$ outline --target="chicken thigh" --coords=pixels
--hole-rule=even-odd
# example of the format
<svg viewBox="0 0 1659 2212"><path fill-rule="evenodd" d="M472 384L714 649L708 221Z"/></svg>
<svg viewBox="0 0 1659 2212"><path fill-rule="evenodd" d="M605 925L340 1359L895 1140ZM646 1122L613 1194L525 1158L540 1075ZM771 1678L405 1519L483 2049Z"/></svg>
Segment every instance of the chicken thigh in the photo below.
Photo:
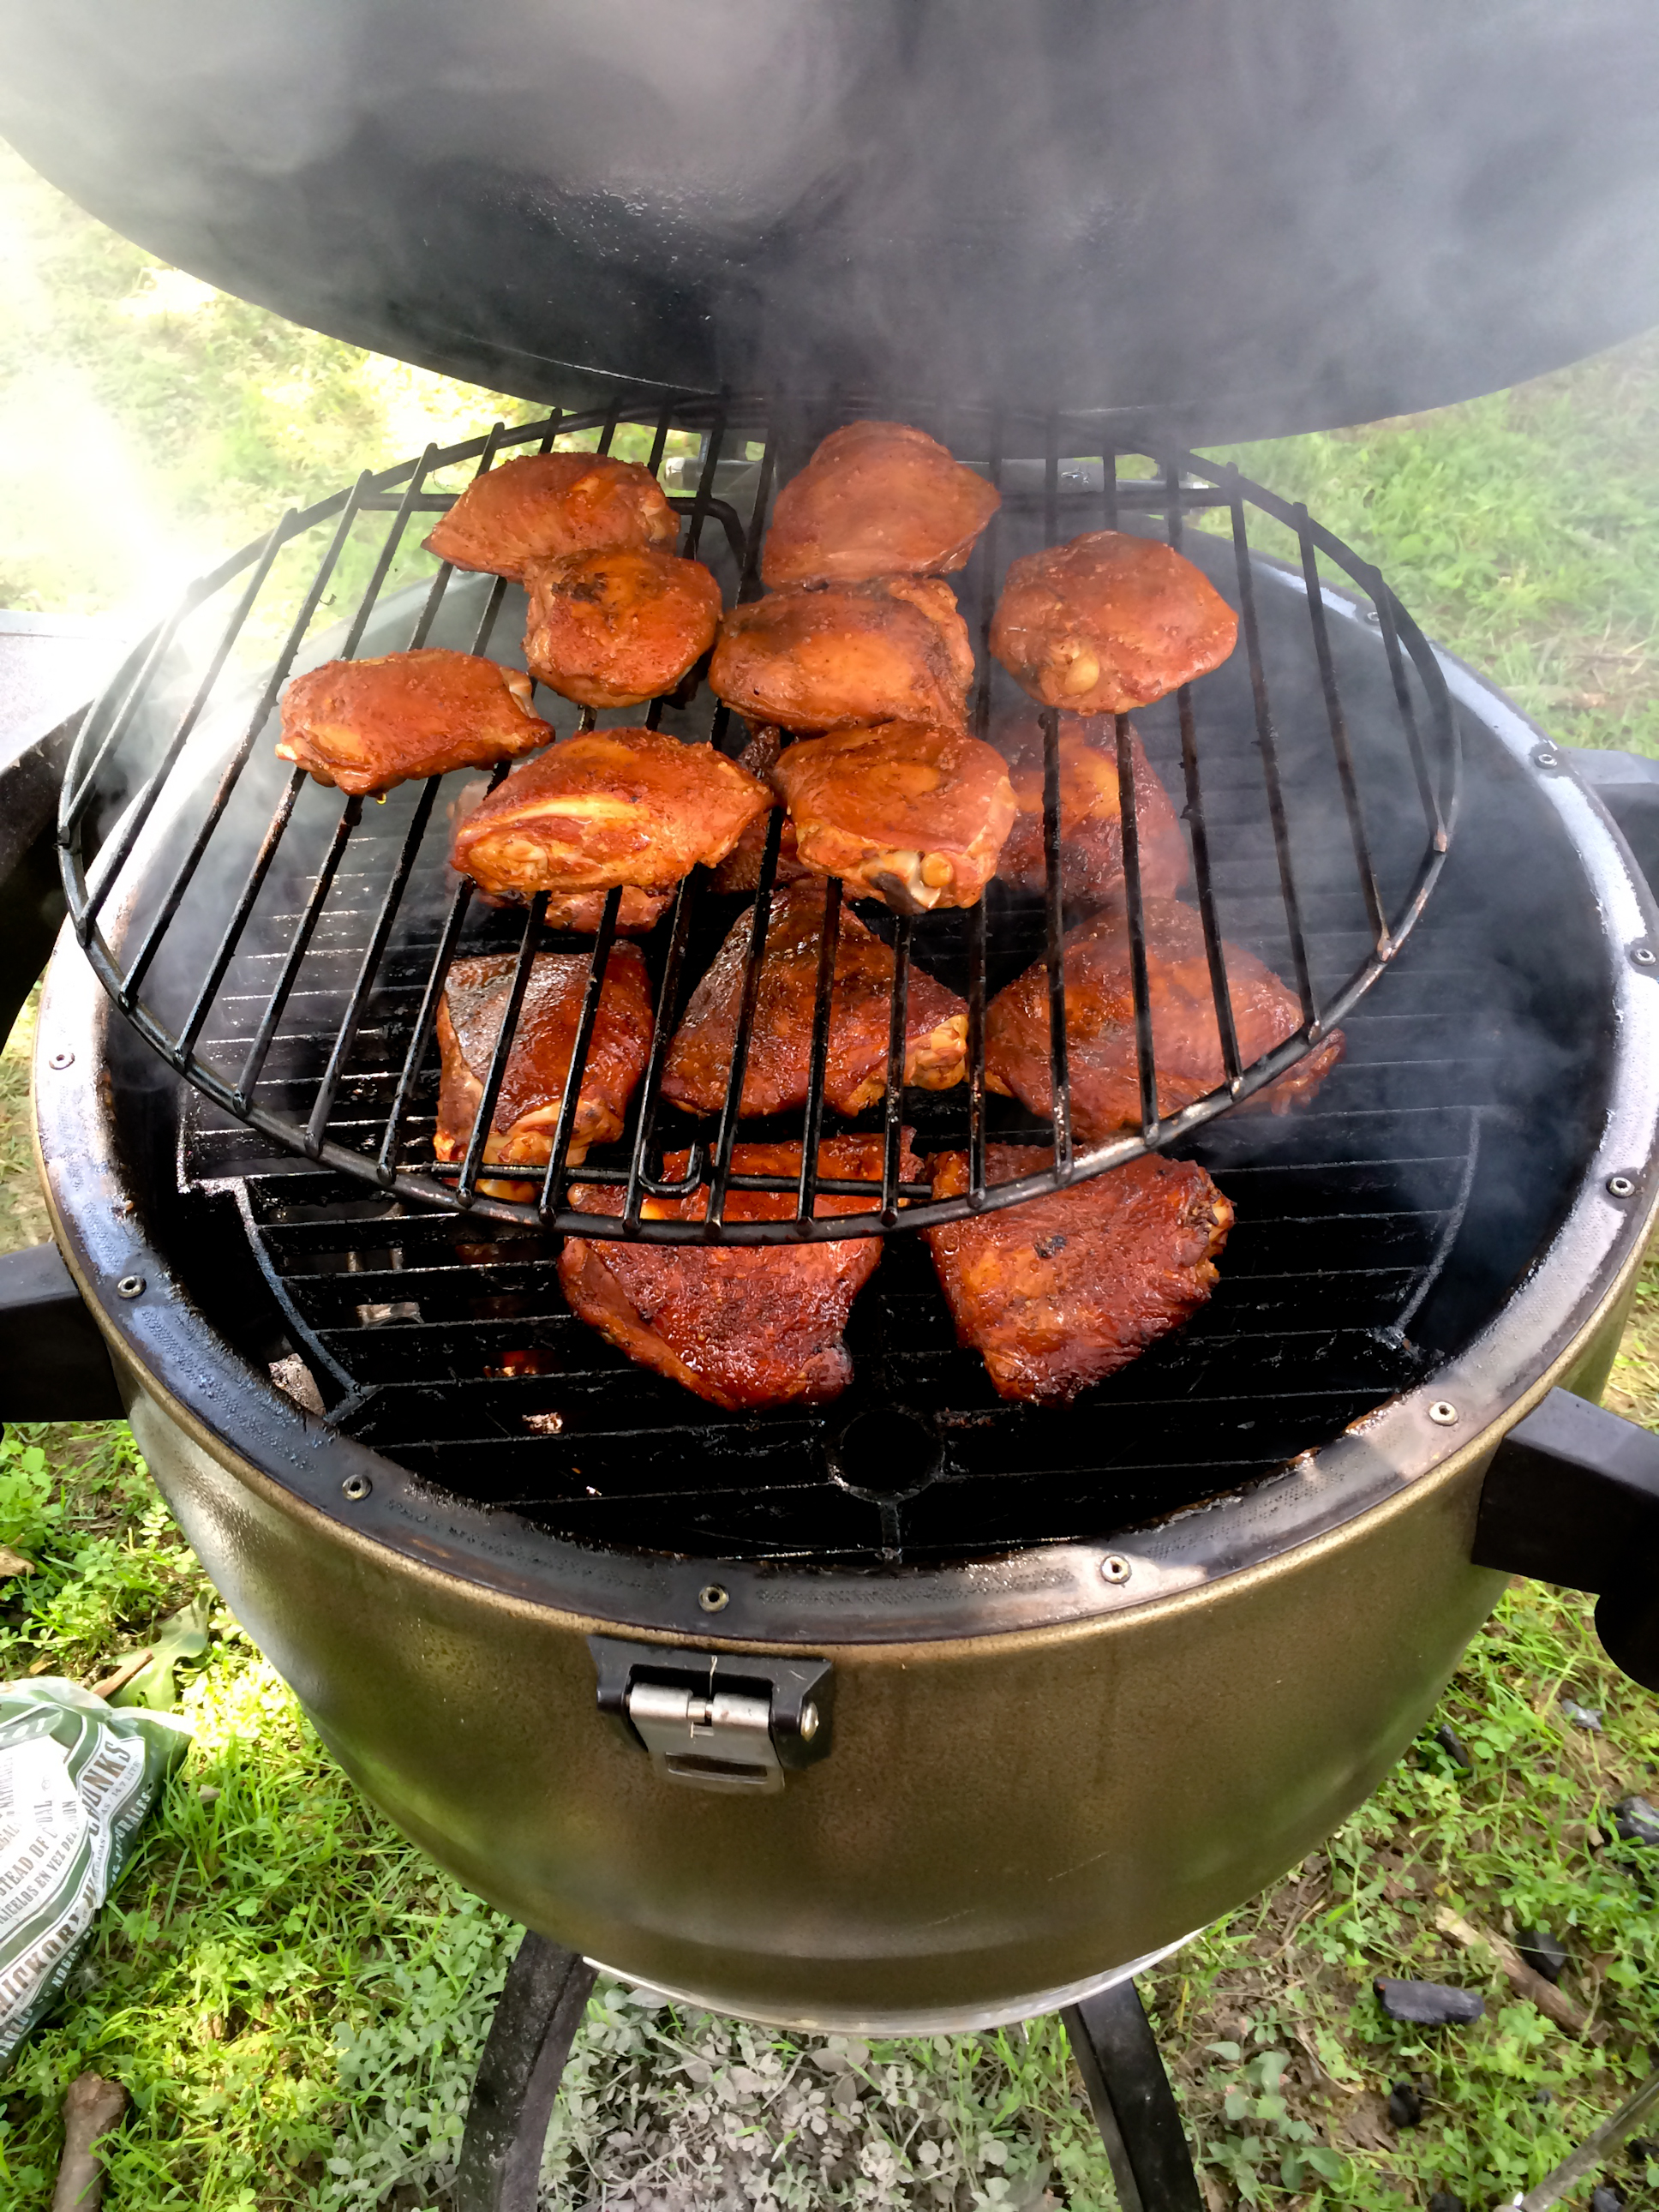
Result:
<svg viewBox="0 0 1659 2212"><path fill-rule="evenodd" d="M751 721L818 732L855 723L911 719L963 723L975 665L968 635L950 586L938 579L898 577L853 585L806 586L773 593L732 610L725 618L709 669L709 683L717 696Z"/></svg>
<svg viewBox="0 0 1659 2212"><path fill-rule="evenodd" d="M556 733L532 711L530 678L477 656L438 648L426 648L368 659L331 661L291 681L283 696L277 756L307 770L317 781L358 796L382 793L403 781L519 757L550 742Z"/></svg>
<svg viewBox="0 0 1659 2212"><path fill-rule="evenodd" d="M671 690L714 644L723 605L719 585L707 568L659 549L627 547L576 553L526 564L530 604L524 646L530 672L562 696L597 709L635 706Z"/></svg>
<svg viewBox="0 0 1659 2212"><path fill-rule="evenodd" d="M1103 530L1020 558L1010 566L989 635L992 653L1038 702L1082 714L1123 712L1147 705L1219 665L1233 651L1238 617L1198 568L1165 544L1129 534Z"/></svg>
<svg viewBox="0 0 1659 2212"><path fill-rule="evenodd" d="M1124 878L1121 812L1115 726L1109 718L1087 719L1062 715L1059 735L1060 865L1063 902L1068 906L1095 909L1121 889ZM999 878L1017 890L1041 894L1046 884L1043 819L1045 745L1040 719L1029 713L1004 724L994 733L1007 762L1018 812L996 868ZM1174 809L1160 780L1146 759L1138 735L1131 732L1141 888L1145 896L1172 896L1188 877L1188 854Z"/></svg>
<svg viewBox="0 0 1659 2212"><path fill-rule="evenodd" d="M882 1240L872 1237L766 1247L662 1245L568 1237L558 1261L561 1285L574 1311L625 1354L720 1407L735 1410L789 1403L814 1404L839 1395L851 1378L852 1364L841 1337L854 1299L879 1262ZM824 1176L880 1180L884 1147L880 1137L827 1139L818 1149L819 1172ZM799 1176L800 1145L738 1144L732 1154L735 1173ZM732 1191L725 1206L728 1221L790 1218L796 1206L793 1194ZM707 1212L706 1186L688 1200L647 1200L645 1212L653 1218L700 1221ZM585 1212L620 1215L625 1194L615 1187L576 1187L574 1206ZM869 1210L869 1197L823 1195L814 1209L818 1216ZM920 1176L907 1134L901 1165L906 1181ZM670 1154L665 1175L684 1176L690 1155Z"/></svg>
<svg viewBox="0 0 1659 2212"><path fill-rule="evenodd" d="M1233 1223L1233 1208L1200 1165L1149 1154L1078 1185L924 1231L961 1344L981 1353L994 1388L1002 1398L1060 1405L1134 1359L1188 1318L1208 1299L1218 1278L1215 1263ZM987 1181L993 1185L1041 1171L1052 1164L1048 1150L992 1145L986 1151ZM947 1152L931 1159L935 1200L960 1196L969 1188L968 1154Z"/></svg>
<svg viewBox="0 0 1659 2212"><path fill-rule="evenodd" d="M799 1109L806 1101L826 890L822 880L809 880L773 892L739 1109L747 1117ZM882 1096L886 1077L895 962L891 951L844 905L839 917L823 1095L835 1111L851 1116ZM723 1107L731 1068L752 926L750 912L735 921L715 960L693 994L666 1058L663 1095L688 1109L714 1115ZM927 1089L945 1089L964 1079L967 1015L963 1002L913 963L908 969L903 1080Z"/></svg>
<svg viewBox="0 0 1659 2212"><path fill-rule="evenodd" d="M974 544L1000 503L997 491L927 434L905 424L867 420L839 428L821 442L805 467L779 494L763 552L761 574L768 589L816 581L856 582L893 574L946 574L964 567Z"/></svg>
<svg viewBox="0 0 1659 2212"><path fill-rule="evenodd" d="M679 533L678 519L653 476L639 465L582 451L511 458L473 479L425 540L426 549L456 568L494 573L523 582L528 562L589 550L627 546L672 548Z"/></svg>

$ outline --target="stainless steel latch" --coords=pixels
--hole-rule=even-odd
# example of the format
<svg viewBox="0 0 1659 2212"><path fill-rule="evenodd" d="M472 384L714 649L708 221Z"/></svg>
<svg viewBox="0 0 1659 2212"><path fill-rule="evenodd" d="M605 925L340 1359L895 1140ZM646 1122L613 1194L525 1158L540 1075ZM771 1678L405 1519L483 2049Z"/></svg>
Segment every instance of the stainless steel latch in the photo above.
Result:
<svg viewBox="0 0 1659 2212"><path fill-rule="evenodd" d="M589 1639L599 1674L598 1702L649 1755L655 1771L666 1781L712 1791L764 1796L782 1790L787 1771L811 1764L829 1750L832 1681L830 1663L820 1660L775 1660L743 1654L676 1650L597 1637Z"/></svg>

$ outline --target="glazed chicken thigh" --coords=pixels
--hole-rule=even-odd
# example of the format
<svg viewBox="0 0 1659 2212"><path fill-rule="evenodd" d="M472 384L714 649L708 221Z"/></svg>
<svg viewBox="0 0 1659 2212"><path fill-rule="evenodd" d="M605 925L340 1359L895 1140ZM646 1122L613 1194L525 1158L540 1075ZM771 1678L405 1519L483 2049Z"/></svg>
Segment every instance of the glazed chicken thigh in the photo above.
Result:
<svg viewBox="0 0 1659 2212"><path fill-rule="evenodd" d="M960 569L1000 501L997 491L925 433L902 423L872 421L853 423L834 432L820 444L805 469L781 489L763 553L761 576L769 589L814 581L855 582L894 574L945 574Z"/></svg>
<svg viewBox="0 0 1659 2212"><path fill-rule="evenodd" d="M821 737L799 740L781 753L770 778L794 822L797 858L804 866L848 878L903 914L975 904L994 872L1015 814L1015 797L1001 754L957 726L911 721L845 727Z"/></svg>
<svg viewBox="0 0 1659 2212"><path fill-rule="evenodd" d="M641 465L579 451L511 458L473 479L425 540L426 549L456 568L494 573L523 582L529 562L589 550L629 546L672 549L678 533L678 519L653 476Z"/></svg>
<svg viewBox="0 0 1659 2212"><path fill-rule="evenodd" d="M773 891L739 1109L744 1116L767 1115L802 1107L806 1099L826 892L822 880L808 880ZM895 957L845 904L839 915L823 1094L832 1109L850 1117L874 1102L885 1088ZM666 1058L663 1095L688 1109L713 1115L722 1108L729 1079L752 925L747 912L736 920L714 961L693 994ZM964 1075L967 1012L963 1001L913 963L907 982L904 1081L929 1090L949 1088Z"/></svg>
<svg viewBox="0 0 1659 2212"><path fill-rule="evenodd" d="M1066 935L1064 964L1070 1103L1073 1129L1085 1140L1097 1143L1141 1123L1129 939L1124 911L1114 905ZM1158 1114L1170 1115L1224 1083L1224 1069L1201 925L1194 910L1174 900L1147 899L1144 906ZM1040 959L998 994L986 1012L986 1066L988 1087L1018 1097L1035 1114L1052 1112L1047 968ZM1297 997L1252 954L1231 944L1224 948L1230 997L1241 1060L1246 1067L1299 1029L1303 1016ZM1273 1084L1248 1100L1245 1106L1282 1113L1312 1097L1343 1053L1344 1039L1338 1030Z"/></svg>
<svg viewBox="0 0 1659 2212"><path fill-rule="evenodd" d="M568 1079L591 962L583 955L543 954L534 959L482 1158L489 1164L544 1166L548 1162ZM449 971L436 1022L441 1073L434 1154L450 1163L465 1156L510 996L518 956L507 954L456 961ZM648 980L636 946L615 945L609 957L577 1102L569 1160L580 1163L590 1145L616 1137L649 1054L653 1024Z"/></svg>
<svg viewBox="0 0 1659 2212"><path fill-rule="evenodd" d="M750 720L800 731L821 731L856 723L910 719L962 724L974 671L972 647L950 586L937 579L897 577L852 585L806 586L775 592L728 611L710 665L709 683L719 697Z"/></svg>
<svg viewBox="0 0 1659 2212"><path fill-rule="evenodd" d="M656 1245L572 1237L567 1239L558 1263L561 1285L574 1311L629 1357L726 1409L822 1402L840 1395L851 1378L852 1364L841 1337L854 1299L879 1262L882 1239L869 1237L769 1247ZM818 1149L819 1173L824 1176L880 1180L884 1146L880 1137L827 1139ZM735 1173L799 1176L800 1145L738 1144L732 1153ZM787 1219L795 1212L793 1194L731 1191L725 1207L727 1220ZM647 1200L645 1212L655 1218L700 1221L707 1213L706 1186L688 1200ZM620 1215L625 1194L615 1187L577 1187L573 1201L584 1212ZM869 1209L868 1197L823 1195L817 1202L818 1216ZM670 1154L665 1170L671 1178L686 1174L690 1154ZM905 1181L919 1177L921 1170L906 1143L900 1164Z"/></svg>
<svg viewBox="0 0 1659 2212"><path fill-rule="evenodd" d="M732 848L744 827L773 804L765 787L709 744L686 744L643 727L588 731L554 746L526 772L513 774L457 827L452 850L453 865L492 896L520 901L547 890L562 903L623 884L662 896L698 864L714 865Z"/></svg>
<svg viewBox="0 0 1659 2212"><path fill-rule="evenodd" d="M1121 712L1147 705L1217 666L1231 654L1237 638L1237 616L1195 566L1165 544L1129 534L1103 530L1020 558L1010 566L989 635L992 653L1038 702L1084 715Z"/></svg>
<svg viewBox="0 0 1659 2212"><path fill-rule="evenodd" d="M403 781L515 758L550 743L555 732L532 711L529 677L477 656L435 647L362 660L331 661L291 681L283 696L277 756L307 769L316 781L360 796L381 793Z"/></svg>
<svg viewBox="0 0 1659 2212"><path fill-rule="evenodd" d="M671 690L714 643L723 605L719 584L705 566L656 548L623 548L580 552L526 564L530 604L524 648L531 673L562 696L593 708L635 706Z"/></svg>
<svg viewBox="0 0 1659 2212"><path fill-rule="evenodd" d="M1059 736L1060 863L1063 902L1068 906L1097 908L1121 888L1124 880L1122 823L1115 725L1109 718L1089 719L1061 717ZM1015 889L1041 894L1046 884L1043 823L1045 745L1040 719L1029 714L1005 724L994 734L1007 763L1018 812L1002 851L996 874ZM1187 878L1188 857L1175 811L1160 780L1146 757L1138 735L1131 732L1141 888L1146 896L1172 896Z"/></svg>
<svg viewBox="0 0 1659 2212"><path fill-rule="evenodd" d="M1208 1298L1218 1278L1215 1263L1232 1225L1233 1208L1201 1166L1150 1153L1083 1183L924 1232L961 1342L982 1354L994 1388L1002 1398L1061 1405L1130 1362L1192 1316ZM986 1149L987 1183L1012 1182L1051 1165L1048 1151L993 1145ZM931 1160L935 1200L960 1196L969 1189L968 1154L947 1152Z"/></svg>

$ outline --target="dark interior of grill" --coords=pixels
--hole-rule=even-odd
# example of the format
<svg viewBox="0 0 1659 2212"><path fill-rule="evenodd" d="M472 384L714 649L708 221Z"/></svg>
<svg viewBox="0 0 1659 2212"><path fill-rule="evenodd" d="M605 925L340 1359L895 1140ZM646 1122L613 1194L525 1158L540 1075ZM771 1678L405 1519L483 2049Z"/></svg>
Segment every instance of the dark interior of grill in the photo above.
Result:
<svg viewBox="0 0 1659 2212"><path fill-rule="evenodd" d="M1063 1412L999 1401L975 1352L958 1350L921 1238L895 1232L850 1322L854 1385L827 1408L728 1415L626 1361L566 1310L553 1267L559 1237L546 1224L441 1212L293 1156L177 1083L119 1023L112 1046L158 1243L257 1368L301 1359L336 1425L445 1490L514 1511L579 1543L712 1557L933 1564L1127 1530L1242 1487L1331 1438L1461 1345L1488 1318L1549 1233L1599 1116L1601 932L1571 853L1494 741L1469 727L1457 836L1422 920L1374 987L1343 1018L1348 1053L1310 1108L1224 1115L1175 1147L1206 1165L1237 1210L1216 1295L1189 1326ZM1302 574L1256 559L1258 617L1283 775L1297 787L1291 839L1311 991L1321 1006L1364 960L1372 937L1335 769ZM1249 672L1241 654L1206 682L1204 813L1219 924L1291 980L1293 963ZM303 1111L375 923L376 895L404 845L416 796L406 789L373 810L332 883L258 1079L260 1100ZM1372 833L1372 862L1391 910L1407 892L1423 848L1423 817L1398 739L1397 657L1359 606L1328 598L1328 630ZM440 926L447 887L439 866L411 878L396 939L333 1096L330 1137L367 1144L393 1089L417 991L416 953ZM202 1048L232 1054L258 1030L295 916L317 880L275 872L210 1012ZM471 646L487 617L495 654L516 659L517 607L489 579L462 580L428 611L420 591L385 599L362 637L365 653L409 643L412 615L433 642ZM1097 523L1100 489L1038 464L1012 477L1007 552ZM1044 912L993 887L988 990L1042 953ZM1134 717L1149 758L1179 806L1183 788L1180 708L1173 699ZM963 916L930 915L915 925L915 958L959 990L968 955ZM965 1100L951 1092L905 1096L918 1152L965 1142ZM707 899L686 949L687 989L742 902ZM522 917L474 915L465 949L517 946ZM1000 1142L1046 1134L1008 1101L989 1102L988 1133ZM1234 555L1224 538L1190 532L1184 549L1221 580ZM734 598L743 538L718 514L728 596ZM410 1140L431 1128L434 1067L410 1103ZM276 787L274 765L250 769L248 823ZM307 787L298 805L329 819L338 796Z"/></svg>

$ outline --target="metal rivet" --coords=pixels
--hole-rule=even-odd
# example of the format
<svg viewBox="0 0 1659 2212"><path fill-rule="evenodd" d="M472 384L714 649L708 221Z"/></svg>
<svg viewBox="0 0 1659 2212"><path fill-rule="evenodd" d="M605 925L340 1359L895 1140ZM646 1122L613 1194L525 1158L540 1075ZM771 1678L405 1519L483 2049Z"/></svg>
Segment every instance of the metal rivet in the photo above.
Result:
<svg viewBox="0 0 1659 2212"><path fill-rule="evenodd" d="M1453 1425L1459 1420L1458 1409L1451 1403L1443 1400L1433 1402L1428 1408L1429 1417L1431 1421L1441 1425Z"/></svg>
<svg viewBox="0 0 1659 2212"><path fill-rule="evenodd" d="M1133 1569L1131 1562L1122 1555L1114 1553L1104 1556L1100 1564L1100 1572L1103 1579L1115 1585L1126 1584L1132 1576Z"/></svg>
<svg viewBox="0 0 1659 2212"><path fill-rule="evenodd" d="M1650 946L1638 945L1632 949L1631 957L1635 964L1644 967L1654 966L1659 957Z"/></svg>
<svg viewBox="0 0 1659 2212"><path fill-rule="evenodd" d="M60 1049L50 1054L48 1064L52 1069L59 1071L66 1069L74 1065L75 1054L70 1051Z"/></svg>
<svg viewBox="0 0 1659 2212"><path fill-rule="evenodd" d="M370 1495L372 1485L368 1478L357 1473L345 1478L341 1486L343 1493L349 1501L358 1502Z"/></svg>
<svg viewBox="0 0 1659 2212"><path fill-rule="evenodd" d="M725 1608L729 1601L729 1593L723 1587L711 1583L702 1589L698 1595L698 1604L707 1613L716 1613Z"/></svg>
<svg viewBox="0 0 1659 2212"><path fill-rule="evenodd" d="M1559 756L1553 747L1544 744L1534 748L1532 757L1534 763L1540 770L1550 771L1558 769L1560 764Z"/></svg>
<svg viewBox="0 0 1659 2212"><path fill-rule="evenodd" d="M1618 1199L1627 1199L1634 1194L1637 1188L1635 1182L1630 1176L1620 1174L1615 1174L1607 1179L1606 1188L1610 1194Z"/></svg>
<svg viewBox="0 0 1659 2212"><path fill-rule="evenodd" d="M819 1714L814 1703L809 1701L803 1705L799 1718L799 1731L801 1740L805 1742L811 1742L817 1735L819 1725Z"/></svg>
<svg viewBox="0 0 1659 2212"><path fill-rule="evenodd" d="M116 1283L117 1293L121 1298L130 1300L138 1298L143 1292L147 1285L143 1276L134 1273L124 1277Z"/></svg>

